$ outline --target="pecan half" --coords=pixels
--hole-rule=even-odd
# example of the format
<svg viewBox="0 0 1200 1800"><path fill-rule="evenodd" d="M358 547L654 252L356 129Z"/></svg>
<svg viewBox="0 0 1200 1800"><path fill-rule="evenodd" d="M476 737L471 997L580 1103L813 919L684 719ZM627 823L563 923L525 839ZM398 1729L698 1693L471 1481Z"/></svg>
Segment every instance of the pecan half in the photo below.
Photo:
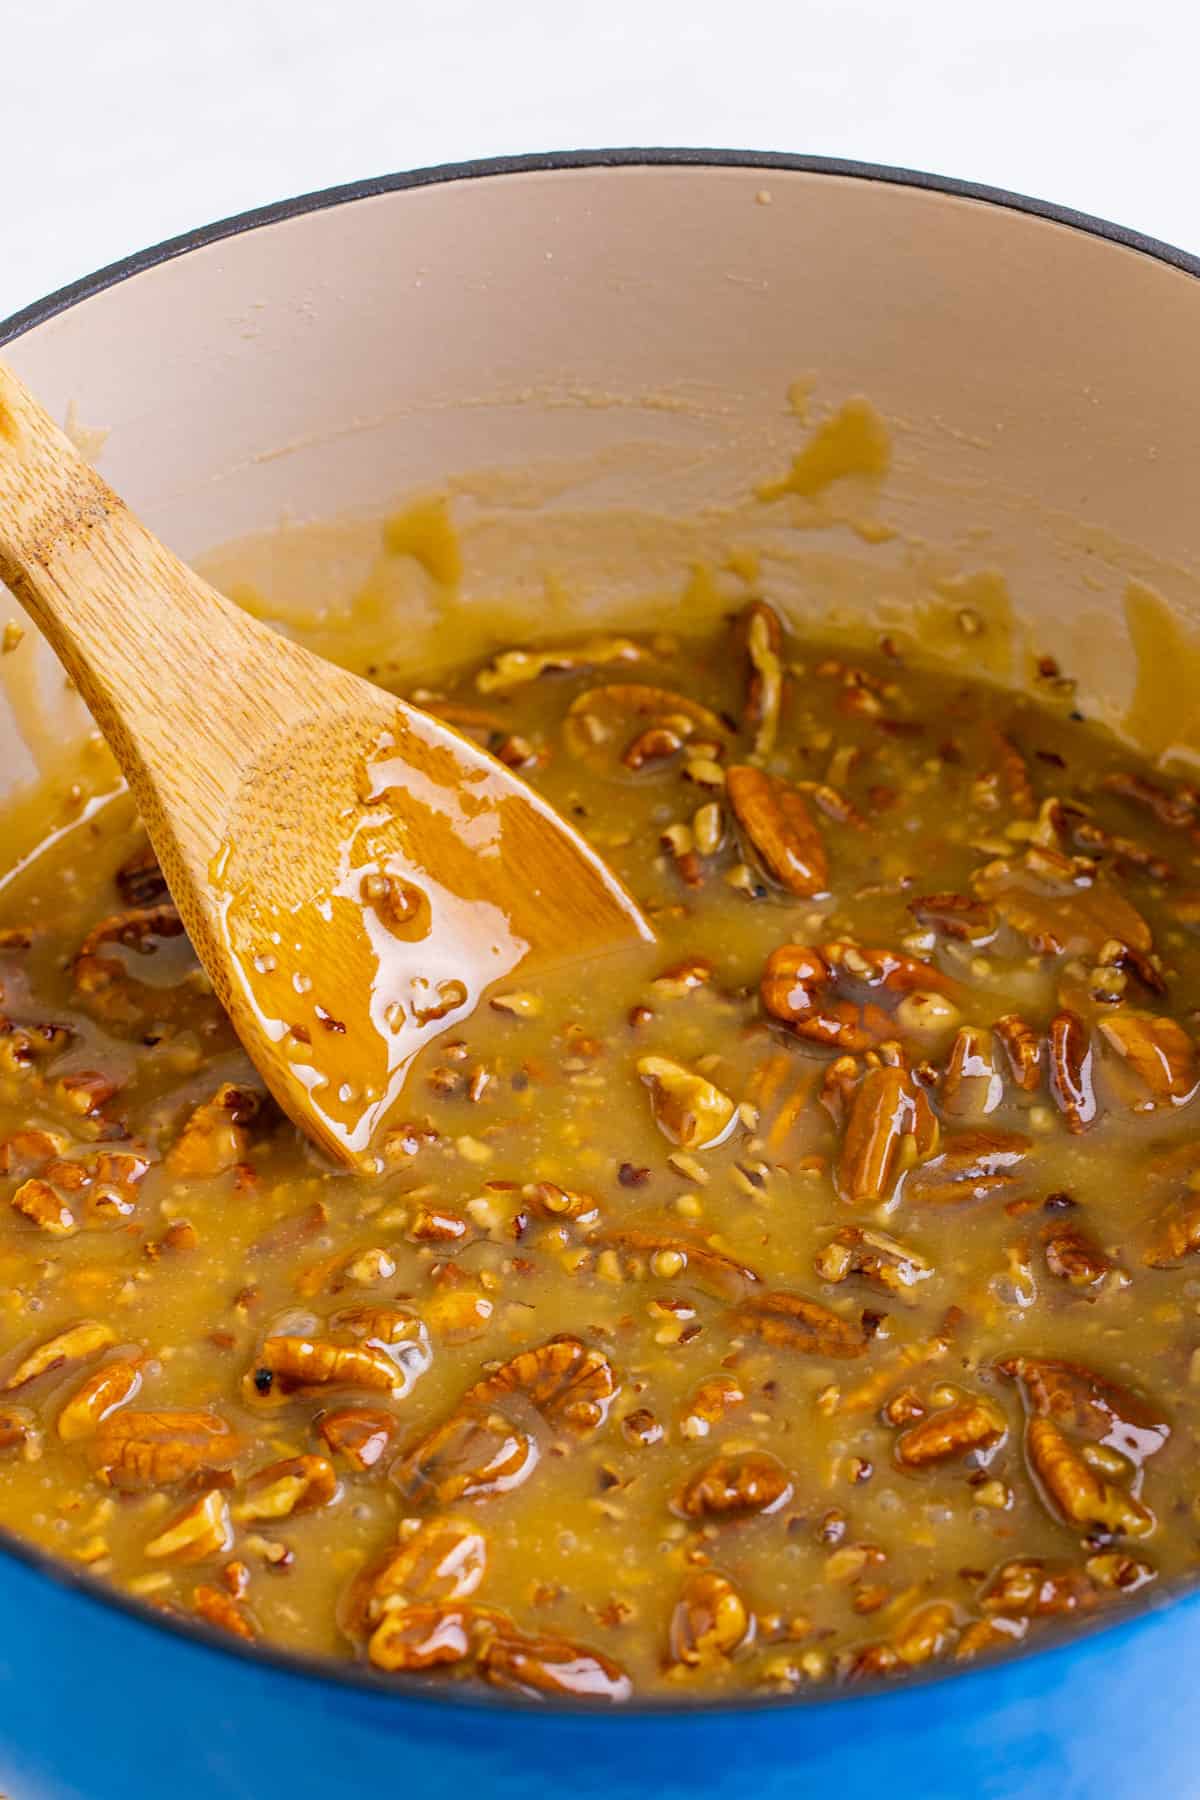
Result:
<svg viewBox="0 0 1200 1800"><path fill-rule="evenodd" d="M760 986L763 1007L771 1016L790 1026L796 1034L822 1045L859 1053L875 1047L895 1034L894 1012L905 997L925 993L949 996L960 991L959 985L926 962L885 949L861 947L847 942L831 942L818 946L782 945L767 958Z"/></svg>
<svg viewBox="0 0 1200 1800"><path fill-rule="evenodd" d="M1151 1110L1169 1104L1181 1104L1192 1096L1200 1079L1200 1067L1194 1042L1176 1021L1167 1017L1146 1015L1122 1009L1099 1019L1098 1030L1104 1041L1128 1066L1144 1086L1147 1096L1137 1110Z"/></svg>
<svg viewBox="0 0 1200 1800"><path fill-rule="evenodd" d="M83 1320L58 1332L26 1354L0 1385L0 1391L12 1392L48 1373L57 1371L69 1363L87 1360L115 1344L116 1335L112 1328L100 1320Z"/></svg>
<svg viewBox="0 0 1200 1800"><path fill-rule="evenodd" d="M751 765L732 765L726 772L725 792L748 849L771 877L790 893L804 898L825 892L828 884L828 861L823 841L802 793L792 785Z"/></svg>
<svg viewBox="0 0 1200 1800"><path fill-rule="evenodd" d="M241 1450L240 1440L219 1415L209 1411L147 1411L121 1410L102 1420L91 1440L90 1451L93 1466L101 1482L123 1489L134 1490L173 1484L204 1468L227 1468Z"/></svg>
<svg viewBox="0 0 1200 1800"><path fill-rule="evenodd" d="M612 1364L603 1352L567 1335L518 1354L469 1390L463 1403L478 1406L502 1405L513 1396L527 1403L549 1427L583 1439L593 1434L602 1424L620 1387Z"/></svg>
<svg viewBox="0 0 1200 1800"><path fill-rule="evenodd" d="M76 955L71 968L76 990L93 1003L93 1009L119 1023L136 1018L144 1002L154 998L156 991L135 980L119 956L110 952L116 946L143 954L152 954L157 940L183 936L184 928L175 906L166 902L147 907L135 907L101 921L87 934ZM161 1008L162 996L158 993L155 1005Z"/></svg>
<svg viewBox="0 0 1200 1800"><path fill-rule="evenodd" d="M72 1442L92 1435L109 1415L136 1397L141 1388L142 1374L140 1359L125 1357L109 1362L89 1376L76 1388L60 1410L56 1423L57 1434L65 1441Z"/></svg>
<svg viewBox="0 0 1200 1800"><path fill-rule="evenodd" d="M529 1638L513 1635L499 1635L489 1638L478 1653L478 1666L482 1675L492 1683L536 1698L541 1695L618 1704L629 1698L633 1691L630 1679L616 1662L599 1652L569 1641L551 1638Z"/></svg>
<svg viewBox="0 0 1200 1800"><path fill-rule="evenodd" d="M480 1586L487 1568L487 1539L473 1523L450 1516L427 1521L354 1579L340 1613L341 1628L356 1641L370 1635L386 1613L416 1604L446 1605L468 1598Z"/></svg>
<svg viewBox="0 0 1200 1800"><path fill-rule="evenodd" d="M1064 1222L1049 1227L1043 1237L1043 1252L1048 1272L1056 1278L1077 1289L1085 1290L1097 1287L1115 1272L1115 1265L1090 1235L1077 1226Z"/></svg>
<svg viewBox="0 0 1200 1800"><path fill-rule="evenodd" d="M402 1398L433 1361L424 1321L403 1309L365 1306L344 1309L330 1319L331 1338L311 1338L288 1334L265 1338L243 1389L245 1397L260 1404L273 1404L326 1387L358 1388Z"/></svg>
<svg viewBox="0 0 1200 1800"><path fill-rule="evenodd" d="M329 1412L319 1417L318 1428L321 1436L331 1453L343 1455L355 1469L363 1473L376 1465L389 1448L397 1422L390 1413L370 1407L346 1407Z"/></svg>
<svg viewBox="0 0 1200 1800"><path fill-rule="evenodd" d="M901 1662L911 1668L939 1659L949 1651L956 1636L955 1609L948 1602L933 1601L919 1607L896 1629L892 1641L893 1647Z"/></svg>
<svg viewBox="0 0 1200 1800"><path fill-rule="evenodd" d="M939 892L918 897L908 902L908 909L919 924L942 935L981 946L991 941L996 932L996 919L990 908L981 901L957 892Z"/></svg>
<svg viewBox="0 0 1200 1800"><path fill-rule="evenodd" d="M1042 1042L1040 1035L1017 1014L1007 1014L996 1020L992 1029L1006 1052L1012 1078L1018 1087L1026 1092L1035 1092L1040 1085L1043 1065Z"/></svg>
<svg viewBox="0 0 1200 1800"><path fill-rule="evenodd" d="M530 1477L540 1458L537 1439L496 1411L482 1416L462 1410L454 1412L403 1454L390 1468L390 1478L410 1504L448 1506L462 1499L483 1499L512 1491Z"/></svg>
<svg viewBox="0 0 1200 1800"><path fill-rule="evenodd" d="M753 1639L753 1620L742 1598L730 1579L712 1567L692 1570L685 1579L671 1617L669 1632L669 1656L672 1663L694 1668L730 1657Z"/></svg>
<svg viewBox="0 0 1200 1800"><path fill-rule="evenodd" d="M845 1225L818 1252L814 1260L815 1271L821 1279L836 1284L854 1275L860 1276L871 1285L895 1298L912 1299L918 1286L933 1274L933 1268L927 1259L880 1232L854 1225Z"/></svg>
<svg viewBox="0 0 1200 1800"><path fill-rule="evenodd" d="M1008 735L993 724L988 729L997 760L997 771L1011 810L1016 818L1031 819L1036 815L1037 805L1025 758L1016 745Z"/></svg>
<svg viewBox="0 0 1200 1800"><path fill-rule="evenodd" d="M676 1511L689 1518L724 1517L774 1512L788 1503L795 1491L791 1477L775 1457L765 1452L747 1452L720 1456L707 1464L687 1481L676 1502Z"/></svg>
<svg viewBox="0 0 1200 1800"><path fill-rule="evenodd" d="M367 1652L371 1665L388 1672L413 1672L474 1662L483 1644L500 1631L511 1629L511 1622L501 1613L472 1605L413 1604L385 1612L368 1643Z"/></svg>
<svg viewBox="0 0 1200 1800"><path fill-rule="evenodd" d="M894 1445L897 1463L906 1468L919 1468L972 1452L988 1452L1000 1447L1007 1433L1007 1423L1001 1410L993 1403L981 1397L969 1397L929 1414L901 1434Z"/></svg>
<svg viewBox="0 0 1200 1800"><path fill-rule="evenodd" d="M924 1091L915 1084L905 1070L887 1065L867 1070L855 1091L836 1168L836 1183L841 1199L856 1205L873 1204L888 1197L905 1165L927 1158L937 1149L939 1126Z"/></svg>
<svg viewBox="0 0 1200 1800"><path fill-rule="evenodd" d="M209 1099L194 1110L166 1156L166 1165L171 1174L185 1179L215 1176L244 1160L250 1144L250 1129L262 1111L264 1097L259 1091L224 1082Z"/></svg>
<svg viewBox="0 0 1200 1800"><path fill-rule="evenodd" d="M1115 939L1142 953L1152 949L1151 931L1142 916L1116 890L1097 879L1092 871L1078 868L1073 860L1055 851L1034 847L1018 859L1003 859L987 864L971 878L975 896L989 905L1041 955L1098 953L1105 943Z"/></svg>
<svg viewBox="0 0 1200 1800"><path fill-rule="evenodd" d="M223 1493L215 1488L204 1492L171 1521L162 1531L144 1545L143 1552L148 1558L188 1564L227 1552L233 1544L233 1534L227 1502Z"/></svg>
<svg viewBox="0 0 1200 1800"><path fill-rule="evenodd" d="M1019 1355L999 1360L996 1366L1002 1374L1018 1383L1027 1411L1034 1416L1050 1418L1120 1452L1137 1468L1165 1445L1171 1431L1160 1411L1130 1389L1083 1366L1062 1360Z"/></svg>
<svg viewBox="0 0 1200 1800"><path fill-rule="evenodd" d="M625 745L619 761L635 772L649 762L672 756L689 740L711 744L720 755L730 734L725 723L705 706L672 690L641 684L609 684L588 690L571 703L563 726L564 740L570 753L598 771L605 772L611 767L615 745Z"/></svg>
<svg viewBox="0 0 1200 1800"><path fill-rule="evenodd" d="M1049 1083L1051 1096L1064 1116L1069 1131L1079 1135L1095 1123L1099 1110L1094 1085L1094 1059L1088 1030L1076 1013L1064 1010L1058 1013L1051 1022L1048 1041L1049 1055Z"/></svg>
<svg viewBox="0 0 1200 1800"><path fill-rule="evenodd" d="M1170 1204L1154 1221L1151 1240L1143 1254L1142 1260L1148 1267L1169 1268L1200 1249L1200 1190L1190 1189L1184 1197Z"/></svg>
<svg viewBox="0 0 1200 1800"><path fill-rule="evenodd" d="M994 1059L991 1032L975 1026L962 1026L956 1034L940 1084L940 1102L943 1113L957 1119L980 1120L994 1112L1004 1099L1004 1082Z"/></svg>
<svg viewBox="0 0 1200 1800"><path fill-rule="evenodd" d="M958 1205L999 1195L1010 1196L1031 1148L1031 1139L1014 1132L972 1131L950 1137L941 1152L905 1174L902 1192L904 1201L921 1205Z"/></svg>
<svg viewBox="0 0 1200 1800"><path fill-rule="evenodd" d="M1027 1422L1026 1451L1030 1466L1054 1509L1068 1522L1086 1529L1098 1528L1120 1535L1143 1538L1155 1530L1155 1517L1138 1498L1091 1468L1049 1417L1033 1417Z"/></svg>
<svg viewBox="0 0 1200 1800"><path fill-rule="evenodd" d="M734 1101L702 1076L667 1058L659 1056L643 1056L636 1063L637 1074L650 1091L652 1112L659 1127L674 1143L687 1150L702 1150L712 1148L724 1141L736 1124L736 1109Z"/></svg>
<svg viewBox="0 0 1200 1800"><path fill-rule="evenodd" d="M333 1465L324 1457L312 1454L303 1454L275 1462L256 1471L247 1480L244 1499L234 1508L233 1517L240 1523L280 1519L325 1506L337 1497L339 1485Z"/></svg>
<svg viewBox="0 0 1200 1800"><path fill-rule="evenodd" d="M1188 784L1180 784L1174 792L1156 785L1145 778L1132 772L1117 772L1104 776L1101 787L1150 811L1159 822L1174 829L1191 829L1200 815L1200 791Z"/></svg>
<svg viewBox="0 0 1200 1800"><path fill-rule="evenodd" d="M734 1330L754 1334L772 1346L830 1358L857 1358L865 1353L868 1345L860 1327L816 1302L786 1290L750 1297L730 1314L730 1324Z"/></svg>
<svg viewBox="0 0 1200 1800"><path fill-rule="evenodd" d="M116 871L115 882L122 901L126 908L147 909L169 899L167 884L154 852L148 842L125 860Z"/></svg>
<svg viewBox="0 0 1200 1800"><path fill-rule="evenodd" d="M1018 1558L1001 1565L994 1573L980 1594L979 1604L986 1613L1031 1618L1055 1617L1093 1610L1099 1599L1097 1588L1085 1570L1075 1565L1050 1563L1038 1558Z"/></svg>

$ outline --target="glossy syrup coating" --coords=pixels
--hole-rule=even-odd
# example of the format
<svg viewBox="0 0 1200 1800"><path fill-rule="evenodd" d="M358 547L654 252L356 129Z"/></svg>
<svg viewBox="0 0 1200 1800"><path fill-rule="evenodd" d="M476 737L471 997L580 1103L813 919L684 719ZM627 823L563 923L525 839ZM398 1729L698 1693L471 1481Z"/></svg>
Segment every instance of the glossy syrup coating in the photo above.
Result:
<svg viewBox="0 0 1200 1800"><path fill-rule="evenodd" d="M410 696L519 770L608 860L652 921L659 942L492 983L485 1003L421 1050L373 1176L335 1171L273 1110L197 966L125 801L113 801L68 832L3 889L0 949L0 1521L150 1601L254 1638L367 1661L398 1679L477 1680L543 1698L793 1691L963 1662L1193 1572L1199 1539L1191 1476L1200 1399L1200 1145L1196 1133L1200 798L1074 716L1057 680L1038 703L909 664L891 643L853 657L799 639L760 600L708 637L603 639L509 650Z"/></svg>

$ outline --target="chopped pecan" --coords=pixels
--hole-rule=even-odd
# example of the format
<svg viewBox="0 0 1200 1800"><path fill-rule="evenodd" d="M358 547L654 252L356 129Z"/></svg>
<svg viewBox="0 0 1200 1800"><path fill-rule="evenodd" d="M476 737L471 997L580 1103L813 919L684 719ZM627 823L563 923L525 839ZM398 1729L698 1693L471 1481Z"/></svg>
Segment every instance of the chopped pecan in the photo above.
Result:
<svg viewBox="0 0 1200 1800"><path fill-rule="evenodd" d="M411 1504L448 1506L461 1499L492 1497L516 1489L531 1475L541 1456L536 1438L496 1411L483 1415L460 1409L434 1428L393 1463L389 1476Z"/></svg>
<svg viewBox="0 0 1200 1800"><path fill-rule="evenodd" d="M352 1466L362 1473L377 1464L388 1449L397 1424L391 1414L370 1407L347 1407L326 1413L317 1421L320 1434L330 1452L343 1455Z"/></svg>
<svg viewBox="0 0 1200 1800"><path fill-rule="evenodd" d="M387 1613L417 1604L443 1606L468 1598L480 1586L487 1568L487 1541L475 1524L449 1516L426 1521L353 1581L340 1615L343 1628L355 1640L369 1636Z"/></svg>
<svg viewBox="0 0 1200 1800"><path fill-rule="evenodd" d="M959 991L958 984L925 962L884 949L863 948L847 942L831 942L819 946L783 945L769 954L759 988L765 1010L800 1036L826 1046L859 1053L875 1047L895 1034L894 1011L904 998L924 994L949 996Z"/></svg>
<svg viewBox="0 0 1200 1800"><path fill-rule="evenodd" d="M126 859L116 871L115 882L124 907L138 910L150 908L169 898L167 883L152 848L146 843Z"/></svg>
<svg viewBox="0 0 1200 1800"><path fill-rule="evenodd" d="M911 1299L916 1288L933 1274L932 1266L926 1258L878 1231L847 1224L818 1252L814 1260L815 1271L821 1279L836 1284L855 1274L894 1298Z"/></svg>
<svg viewBox="0 0 1200 1800"><path fill-rule="evenodd" d="M585 1225L593 1223L600 1217L600 1204L592 1195L562 1188L555 1183L544 1181L525 1188L522 1193L546 1216L556 1219L566 1219Z"/></svg>
<svg viewBox="0 0 1200 1800"><path fill-rule="evenodd" d="M1082 1457L1050 1418L1034 1417L1027 1422L1026 1449L1031 1468L1052 1504L1066 1521L1089 1530L1097 1528L1116 1534L1134 1537L1148 1536L1155 1528L1155 1517L1136 1496L1099 1474Z"/></svg>
<svg viewBox="0 0 1200 1800"><path fill-rule="evenodd" d="M105 1322L94 1320L83 1320L58 1332L26 1354L0 1386L0 1391L11 1392L48 1373L59 1370L68 1363L83 1361L97 1355L116 1341L116 1334Z"/></svg>
<svg viewBox="0 0 1200 1800"><path fill-rule="evenodd" d="M745 1402L746 1396L744 1389L733 1376L724 1374L707 1378L697 1386L681 1414L680 1429L685 1437L698 1438L707 1436L712 1426ZM631 1415L623 1423L628 1431Z"/></svg>
<svg viewBox="0 0 1200 1800"><path fill-rule="evenodd" d="M612 1365L604 1353L570 1336L561 1336L530 1350L523 1351L468 1390L463 1404L479 1407L502 1405L514 1397L530 1406L548 1426L581 1439L592 1435L603 1423L620 1386Z"/></svg>
<svg viewBox="0 0 1200 1800"><path fill-rule="evenodd" d="M1099 1599L1097 1588L1084 1569L1075 1565L1050 1563L1038 1558L1019 1558L1000 1565L980 1594L979 1604L985 1613L1030 1618L1042 1618L1067 1615L1093 1610Z"/></svg>
<svg viewBox="0 0 1200 1800"><path fill-rule="evenodd" d="M239 1439L220 1416L210 1411L146 1411L120 1410L101 1421L91 1441L91 1459L99 1479L108 1485L131 1490L174 1484L203 1468L226 1468L234 1461L241 1447Z"/></svg>
<svg viewBox="0 0 1200 1800"><path fill-rule="evenodd" d="M949 1351L962 1318L957 1308L950 1308L937 1332L928 1337L901 1345L891 1357L856 1386L839 1395L833 1410L849 1413L865 1412L877 1408L916 1369L924 1367L945 1357Z"/></svg>
<svg viewBox="0 0 1200 1800"><path fill-rule="evenodd" d="M754 731L753 748L756 756L767 757L775 746L783 695L784 679L781 655L783 648L783 630L778 614L765 602L756 599L744 608L736 623L737 638L744 649L747 662L746 695L742 711L743 722Z"/></svg>
<svg viewBox="0 0 1200 1800"><path fill-rule="evenodd" d="M0 1073L17 1076L35 1069L40 1064L49 1062L68 1048L76 1035L70 1027L55 1023L18 1022L0 1015Z"/></svg>
<svg viewBox="0 0 1200 1800"><path fill-rule="evenodd" d="M200 1495L169 1523L162 1532L145 1544L143 1553L150 1559L163 1559L185 1564L197 1562L228 1551L232 1547L233 1535L228 1507L224 1494L214 1487Z"/></svg>
<svg viewBox="0 0 1200 1800"><path fill-rule="evenodd" d="M26 1174L50 1161L60 1158L68 1147L68 1140L61 1135L38 1129L26 1129L15 1133L0 1143L0 1176Z"/></svg>
<svg viewBox="0 0 1200 1800"><path fill-rule="evenodd" d="M955 1652L955 1661L972 1661L979 1655L990 1651L1013 1647L1022 1641L1029 1622L1023 1618L1002 1616L973 1620L962 1631Z"/></svg>
<svg viewBox="0 0 1200 1800"><path fill-rule="evenodd" d="M248 1641L255 1640L256 1632L245 1612L231 1595L221 1589L202 1583L193 1592L193 1608L197 1615L209 1624L230 1634Z"/></svg>
<svg viewBox="0 0 1200 1800"><path fill-rule="evenodd" d="M58 1415L56 1427L59 1436L65 1441L72 1442L92 1435L109 1415L135 1398L140 1390L142 1375L140 1360L133 1357L123 1357L107 1363L87 1377L65 1402Z"/></svg>
<svg viewBox="0 0 1200 1800"><path fill-rule="evenodd" d="M599 636L571 644L534 651L517 649L497 653L476 676L476 687L481 694L505 692L535 680L548 673L573 673L612 663L635 663L646 659L648 652L632 640L618 636Z"/></svg>
<svg viewBox="0 0 1200 1800"><path fill-rule="evenodd" d="M42 1446L35 1413L29 1407L4 1405L0 1407L0 1453L19 1450L30 1460L35 1460L40 1456Z"/></svg>
<svg viewBox="0 0 1200 1800"><path fill-rule="evenodd" d="M1098 1113L1093 1071L1094 1057L1087 1028L1077 1014L1064 1010L1055 1015L1049 1029L1049 1083L1051 1096L1064 1116L1068 1129L1075 1134L1082 1133L1095 1123Z"/></svg>
<svg viewBox="0 0 1200 1800"><path fill-rule="evenodd" d="M654 1117L660 1128L674 1143L687 1150L704 1150L722 1143L736 1125L736 1106L731 1098L702 1076L667 1058L659 1056L643 1056L636 1063L637 1074L649 1089Z"/></svg>
<svg viewBox="0 0 1200 1800"><path fill-rule="evenodd" d="M825 892L828 884L828 861L823 841L802 793L794 786L751 765L733 765L727 770L725 789L738 826L750 850L769 875L789 892L800 897L809 897Z"/></svg>
<svg viewBox="0 0 1200 1800"><path fill-rule="evenodd" d="M1147 1096L1137 1110L1151 1110L1167 1104L1182 1104L1195 1092L1200 1075L1195 1044L1178 1023L1170 1018L1133 1012L1123 1008L1100 1019L1097 1028L1105 1042L1128 1066L1144 1085Z"/></svg>
<svg viewBox="0 0 1200 1800"><path fill-rule="evenodd" d="M669 1632L669 1654L671 1662L689 1667L699 1667L732 1656L753 1638L753 1620L742 1598L730 1579L712 1567L691 1570L685 1579L671 1617Z"/></svg>
<svg viewBox="0 0 1200 1800"><path fill-rule="evenodd" d="M484 1677L492 1683L534 1697L545 1695L571 1699L619 1703L629 1698L633 1690L629 1677L616 1662L599 1652L566 1640L499 1634L488 1638L478 1651L478 1666Z"/></svg>
<svg viewBox="0 0 1200 1800"><path fill-rule="evenodd" d="M208 1100L194 1110L167 1155L166 1166L173 1175L186 1179L214 1176L244 1160L250 1144L250 1129L262 1111L264 1097L258 1091L224 1082Z"/></svg>
<svg viewBox="0 0 1200 1800"><path fill-rule="evenodd" d="M991 909L980 900L955 892L940 892L922 896L908 902L908 909L920 924L945 936L973 943L981 947L995 937L996 921Z"/></svg>
<svg viewBox="0 0 1200 1800"><path fill-rule="evenodd" d="M1049 1274L1077 1289L1091 1289L1105 1281L1115 1270L1115 1265L1090 1235L1077 1226L1062 1221L1048 1228L1043 1237L1043 1252Z"/></svg>
<svg viewBox="0 0 1200 1800"><path fill-rule="evenodd" d="M243 1387L247 1398L273 1403L328 1386L358 1388L402 1398L429 1367L432 1357L426 1326L416 1315L399 1308L362 1306L344 1309L330 1319L331 1338L309 1338L288 1334L269 1337L262 1342L254 1368Z"/></svg>
<svg viewBox="0 0 1200 1800"><path fill-rule="evenodd" d="M1154 1222L1152 1239L1143 1253L1142 1260L1148 1267L1169 1268L1200 1248L1200 1189L1189 1189L1184 1197L1169 1204Z"/></svg>
<svg viewBox="0 0 1200 1800"><path fill-rule="evenodd" d="M1033 818L1038 809L1025 758L1009 736L994 725L990 725L989 734L997 756L999 777L1014 816L1025 819Z"/></svg>
<svg viewBox="0 0 1200 1800"><path fill-rule="evenodd" d="M789 1502L794 1490L792 1479L777 1458L766 1452L751 1452L719 1456L707 1464L687 1481L676 1503L676 1510L688 1518L725 1517L774 1512Z"/></svg>
<svg viewBox="0 0 1200 1800"><path fill-rule="evenodd" d="M280 1519L327 1505L337 1497L338 1479L332 1464L321 1455L303 1454L275 1462L255 1472L247 1480L244 1500L234 1508L233 1516L239 1523Z"/></svg>
<svg viewBox="0 0 1200 1800"><path fill-rule="evenodd" d="M1007 1055L1010 1071L1017 1086L1026 1092L1035 1092L1040 1085L1042 1074L1042 1042L1038 1033L1017 1014L1007 1014L996 1020L993 1029Z"/></svg>
<svg viewBox="0 0 1200 1800"><path fill-rule="evenodd" d="M785 1291L777 1291L746 1299L729 1317L733 1329L755 1335L774 1347L786 1348L824 1357L854 1358L865 1354L867 1341L859 1327L827 1308L800 1295Z"/></svg>
<svg viewBox="0 0 1200 1800"><path fill-rule="evenodd" d="M893 1647L901 1662L910 1667L916 1667L941 1658L952 1646L956 1633L954 1608L946 1602L933 1601L919 1607L898 1626L892 1639Z"/></svg>
<svg viewBox="0 0 1200 1800"><path fill-rule="evenodd" d="M1174 870L1171 864L1133 839L1111 833L1097 823L1077 804L1056 800L1050 803L1050 817L1055 828L1062 838L1084 853L1093 856L1098 854L1113 856L1119 869L1130 868L1143 869L1152 880L1168 882L1174 879Z"/></svg>
<svg viewBox="0 0 1200 1800"><path fill-rule="evenodd" d="M628 1228L596 1235L591 1242L615 1250L627 1271L637 1274L647 1272L662 1279L682 1280L686 1277L703 1291L728 1300L736 1300L761 1279L755 1271L730 1256L683 1236Z"/></svg>
<svg viewBox="0 0 1200 1800"><path fill-rule="evenodd" d="M980 1200L998 1194L1010 1195L1031 1147L1031 1140L1019 1133L995 1131L970 1131L949 1138L941 1152L908 1172L904 1178L903 1197L907 1202L923 1205L953 1205Z"/></svg>
<svg viewBox="0 0 1200 1800"><path fill-rule="evenodd" d="M1141 953L1152 949L1151 931L1143 918L1116 890L1097 879L1094 873L1055 851L1034 847L1018 859L1004 859L990 863L974 873L972 884L976 897L988 904L1041 955L1096 953L1108 942L1114 939Z"/></svg>
<svg viewBox="0 0 1200 1800"><path fill-rule="evenodd" d="M1007 1433L1007 1423L1001 1410L987 1399L977 1396L965 1398L928 1415L902 1433L895 1445L896 1460L905 1468L919 1468L972 1452L992 1452L1001 1445Z"/></svg>
<svg viewBox="0 0 1200 1800"><path fill-rule="evenodd" d="M905 1166L928 1157L937 1149L939 1126L925 1094L902 1068L884 1065L867 1071L854 1094L836 1170L837 1189L842 1199L858 1206L887 1199Z"/></svg>

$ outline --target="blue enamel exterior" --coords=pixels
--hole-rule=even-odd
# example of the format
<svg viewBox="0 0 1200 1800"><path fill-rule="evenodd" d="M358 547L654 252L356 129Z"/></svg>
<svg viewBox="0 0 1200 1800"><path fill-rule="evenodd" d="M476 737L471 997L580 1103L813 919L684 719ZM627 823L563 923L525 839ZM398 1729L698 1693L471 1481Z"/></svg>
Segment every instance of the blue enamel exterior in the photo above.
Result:
<svg viewBox="0 0 1200 1800"><path fill-rule="evenodd" d="M1180 1800L1200 1794L1200 1736L1193 1659L1200 1650L1200 1595L1048 1651L905 1689L826 1702L668 1714L553 1714L506 1705L404 1697L314 1678L162 1628L8 1557L0 1561L0 1790L15 1800L347 1800L362 1793L420 1800L808 1800L1143 1800L1154 1792Z"/></svg>
<svg viewBox="0 0 1200 1800"><path fill-rule="evenodd" d="M0 1800L347 1800L362 1793L410 1800L803 1800L1146 1800L1200 1800L1200 1721L1194 1705L1193 1657L1200 1657L1200 1593L1046 1649L952 1677L829 1700L689 1711L554 1712L493 1699L467 1700L443 1688L433 1697L329 1677L287 1658L232 1649L202 1627L164 1627L144 1608L111 1601L86 1580L48 1572L0 1537ZM0 325L0 345L113 283L205 244L309 210L441 181L585 164L676 163L794 169L926 188L1056 219L1200 275L1196 257L1112 225L1020 196L913 172L824 159L741 152L625 150L510 159L391 176L292 200L188 234L66 288Z"/></svg>

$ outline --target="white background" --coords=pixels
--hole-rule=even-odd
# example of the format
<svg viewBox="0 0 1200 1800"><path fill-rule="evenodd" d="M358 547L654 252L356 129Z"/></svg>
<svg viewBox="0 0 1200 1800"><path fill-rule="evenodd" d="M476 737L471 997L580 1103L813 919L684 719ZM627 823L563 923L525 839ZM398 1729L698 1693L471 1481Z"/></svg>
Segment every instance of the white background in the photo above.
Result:
<svg viewBox="0 0 1200 1800"><path fill-rule="evenodd" d="M1200 252L1199 6L1184 0L780 0L324 0L0 0L0 316L125 253L208 220L294 193L392 169L520 150L665 143L804 151L899 163L1014 188L1104 215Z"/></svg>

